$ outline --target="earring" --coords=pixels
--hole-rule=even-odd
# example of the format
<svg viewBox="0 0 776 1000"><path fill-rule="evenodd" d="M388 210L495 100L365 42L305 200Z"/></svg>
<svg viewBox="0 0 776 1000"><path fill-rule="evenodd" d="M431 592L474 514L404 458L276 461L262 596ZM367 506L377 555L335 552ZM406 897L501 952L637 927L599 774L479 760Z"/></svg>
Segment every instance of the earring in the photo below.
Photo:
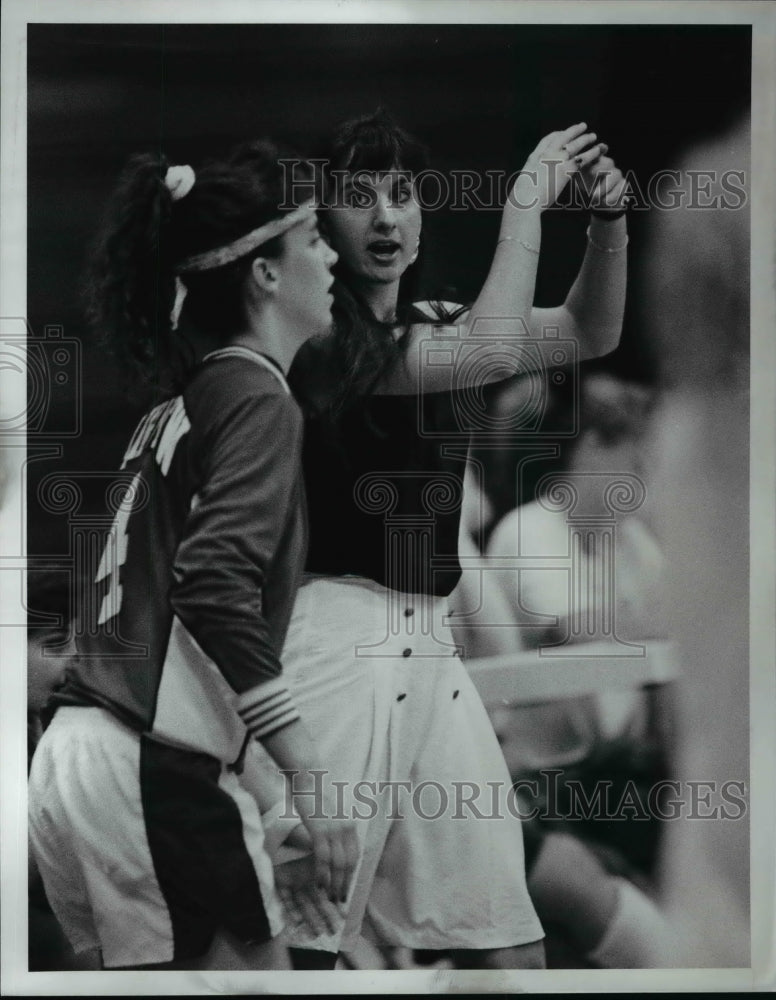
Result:
<svg viewBox="0 0 776 1000"><path fill-rule="evenodd" d="M409 264L413 264L417 259L419 254L420 237L418 237L416 243L416 247L410 259Z"/></svg>

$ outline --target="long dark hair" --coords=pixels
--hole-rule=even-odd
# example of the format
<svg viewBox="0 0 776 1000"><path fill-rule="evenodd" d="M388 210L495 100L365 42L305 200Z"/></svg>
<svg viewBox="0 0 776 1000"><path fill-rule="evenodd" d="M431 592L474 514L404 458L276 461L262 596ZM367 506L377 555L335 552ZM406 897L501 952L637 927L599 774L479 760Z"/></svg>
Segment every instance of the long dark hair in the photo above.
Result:
<svg viewBox="0 0 776 1000"><path fill-rule="evenodd" d="M135 154L128 162L119 179L101 233L95 245L86 279L87 316L99 339L113 350L129 386L144 386L158 392L178 391L191 366L192 358L184 340L172 327L171 317L176 295L175 267L183 258L228 244L281 214L289 208L280 149L268 141L256 145L251 166L213 162L197 171L194 184L186 195L174 201L165 179L171 162L162 154ZM187 274L181 278L187 289L184 313L217 343L227 341L245 320L241 290L255 256L280 257L283 239L275 238L236 261L205 272Z"/></svg>
<svg viewBox="0 0 776 1000"><path fill-rule="evenodd" d="M401 278L395 322L383 322L377 318L351 282L342 257L334 269L333 335L324 340L310 340L298 353L290 373L291 384L301 401L315 412L335 418L358 400L369 395L381 377L402 352L406 338L395 338L396 325L408 328L411 323L428 319L412 307L418 296L419 277L422 269L423 245L422 240L418 257ZM398 169L415 176L427 168L428 154L424 145L400 126L386 110L380 108L376 112L347 120L337 128L324 148L314 159L323 164L321 188L324 196L320 213L322 230L326 231L326 202L335 186L335 171L372 173Z"/></svg>

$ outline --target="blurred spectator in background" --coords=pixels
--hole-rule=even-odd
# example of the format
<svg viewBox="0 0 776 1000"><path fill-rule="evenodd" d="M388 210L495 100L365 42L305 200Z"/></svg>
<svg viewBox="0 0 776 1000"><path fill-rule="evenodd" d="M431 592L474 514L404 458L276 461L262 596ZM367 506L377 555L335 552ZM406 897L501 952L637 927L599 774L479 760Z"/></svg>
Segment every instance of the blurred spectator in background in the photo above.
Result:
<svg viewBox="0 0 776 1000"><path fill-rule="evenodd" d="M603 371L591 371L580 380L578 410L572 377L551 387L542 425L543 436L573 425L578 413L578 433L562 441L554 475L538 479L536 498L507 513L492 530L486 552L495 559L485 571L465 571L457 602L462 612L480 606L479 626L458 631L468 657L494 655L604 637L572 629L574 620L589 623L600 618L606 604L613 604L614 631L618 640L634 642L665 634L661 597L662 556L640 509L617 517L611 581L600 570L605 532L610 531L607 486L631 476L638 487L643 475L643 435L652 394L645 386L623 381ZM548 937L548 962L614 967L637 967L651 964L662 940L662 917L642 888L648 888L659 832L657 821L609 819L594 814L587 820L572 818L567 786L577 782L591 797L604 782L611 786L610 800L616 803L630 782L647 798L649 786L666 776L667 692L655 689L616 691L490 709L513 780L535 780L542 789L541 769L561 770L555 802L532 801L525 812L538 805L540 817L525 824L529 888ZM541 567L541 560L570 557L569 511L546 501L553 483L561 483L592 523L582 534L576 569ZM520 408L526 386L514 381L496 405L500 412ZM476 495L467 499L468 527L475 537L484 505ZM531 559L535 568L515 570L506 556ZM592 583L580 591L571 586L573 574ZM473 537L468 538L469 553L478 551ZM502 454L495 464L504 475Z"/></svg>
<svg viewBox="0 0 776 1000"><path fill-rule="evenodd" d="M643 433L650 397L648 389L601 372L586 375L580 386L579 434L562 445L559 474L539 480L542 496L513 510L498 523L490 538L486 553L495 557L562 558L570 556L569 512L546 503L546 489L554 482L570 487L576 498L575 507L600 520L601 529L586 529L576 572L593 583L581 592L573 588L568 568L502 569L497 561L483 576L483 601L493 612L503 610L505 623L522 621L519 628L484 629L479 638L479 655L543 647L565 642L601 638L602 633L572 632L572 615L587 622L596 620L614 590L614 630L619 641L637 641L666 634L661 608L661 553L642 515L642 506L630 515L617 515L613 557L614 578L608 581L600 569L601 545L607 528L606 488L622 473L643 478ZM646 740L650 717L646 696L640 691L611 692L521 707L515 713L500 713L499 728L521 773L543 767L578 765L613 740L617 747L611 765L622 760L623 741L632 748ZM544 617L547 624L526 624L525 612ZM570 403L568 395L554 404L555 411ZM556 418L551 410L544 426L551 426ZM579 597L586 603L573 606Z"/></svg>
<svg viewBox="0 0 776 1000"><path fill-rule="evenodd" d="M41 733L40 714L53 688L62 678L70 644L70 587L62 578L62 572L29 570L27 576L27 599L28 621L27 633L28 765Z"/></svg>

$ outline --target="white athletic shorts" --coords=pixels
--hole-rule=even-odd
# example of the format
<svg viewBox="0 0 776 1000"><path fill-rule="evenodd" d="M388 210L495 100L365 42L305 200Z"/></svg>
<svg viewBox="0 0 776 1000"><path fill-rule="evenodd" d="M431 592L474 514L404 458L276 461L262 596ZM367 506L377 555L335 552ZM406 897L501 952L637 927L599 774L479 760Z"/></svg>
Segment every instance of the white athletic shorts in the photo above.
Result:
<svg viewBox="0 0 776 1000"><path fill-rule="evenodd" d="M361 860L349 899L348 915L337 933L313 938L303 930L288 927L283 938L291 945L331 951L349 950L362 931L381 943L428 949L490 949L532 943L544 936L527 891L521 826L506 764L485 709L461 661L449 626L443 620L450 608L447 600L389 591L374 582L356 577L307 577L299 591L283 654L284 674L300 711L316 742L318 757L334 781L344 782L339 793L345 815L356 815Z"/></svg>
<svg viewBox="0 0 776 1000"><path fill-rule="evenodd" d="M275 895L272 864L264 849L264 837L256 803L219 761L205 754L176 749L141 736L98 707L60 707L44 733L33 757L29 782L29 825L30 843L51 907L76 952L100 948L105 968L157 963L197 957L206 952L217 929L226 928L246 943L265 941L279 933L283 925L281 906Z"/></svg>

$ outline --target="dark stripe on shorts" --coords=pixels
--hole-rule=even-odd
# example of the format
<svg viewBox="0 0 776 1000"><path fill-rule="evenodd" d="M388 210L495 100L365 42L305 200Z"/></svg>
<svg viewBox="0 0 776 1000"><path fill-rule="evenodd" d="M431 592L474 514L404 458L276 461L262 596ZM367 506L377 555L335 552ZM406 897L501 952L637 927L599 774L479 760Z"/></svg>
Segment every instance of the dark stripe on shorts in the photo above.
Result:
<svg viewBox="0 0 776 1000"><path fill-rule="evenodd" d="M270 940L271 934L257 876L244 842L241 816L237 805L230 795L218 786L221 763L208 755L177 749L141 736L140 783L147 836L158 882L171 916L175 960L198 957L206 952L216 931L224 926L244 943L256 943Z"/></svg>

